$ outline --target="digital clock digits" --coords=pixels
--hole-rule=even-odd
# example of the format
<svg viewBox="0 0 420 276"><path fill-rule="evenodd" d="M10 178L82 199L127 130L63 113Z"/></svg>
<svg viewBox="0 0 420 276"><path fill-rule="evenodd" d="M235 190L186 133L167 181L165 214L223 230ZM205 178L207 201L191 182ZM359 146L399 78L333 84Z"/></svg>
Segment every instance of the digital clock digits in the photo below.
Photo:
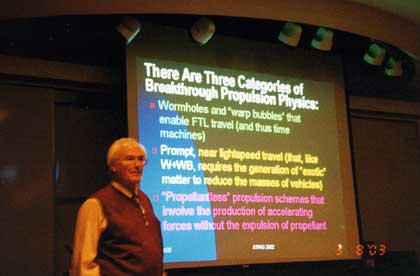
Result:
<svg viewBox="0 0 420 276"><path fill-rule="evenodd" d="M366 244L358 244L355 249L355 251L356 255L360 256L364 255L373 256L382 256L386 254L386 245L382 244L368 243L364 243Z"/></svg>

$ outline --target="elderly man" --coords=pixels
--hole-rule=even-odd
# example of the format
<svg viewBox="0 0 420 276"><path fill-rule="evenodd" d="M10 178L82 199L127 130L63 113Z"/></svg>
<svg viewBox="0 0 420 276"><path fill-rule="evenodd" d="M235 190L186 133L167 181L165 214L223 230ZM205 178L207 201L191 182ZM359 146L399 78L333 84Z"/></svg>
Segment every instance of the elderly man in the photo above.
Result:
<svg viewBox="0 0 420 276"><path fill-rule="evenodd" d="M142 276L161 276L163 259L160 223L154 214L149 200L145 194L139 190L139 185L146 162L146 150L133 138L121 138L113 143L107 153L107 163L112 179L111 183L89 197L79 209L74 239L74 246L71 269L71 276L88 276L92 275L113 276L137 275Z"/></svg>

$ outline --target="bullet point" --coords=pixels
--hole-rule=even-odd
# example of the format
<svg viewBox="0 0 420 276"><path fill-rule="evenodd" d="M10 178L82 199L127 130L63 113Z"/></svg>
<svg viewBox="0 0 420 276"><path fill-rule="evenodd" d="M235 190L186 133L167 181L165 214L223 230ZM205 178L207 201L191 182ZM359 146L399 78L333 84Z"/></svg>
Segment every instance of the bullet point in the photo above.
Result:
<svg viewBox="0 0 420 276"><path fill-rule="evenodd" d="M149 106L150 109L154 109L155 107L155 103L150 103Z"/></svg>
<svg viewBox="0 0 420 276"><path fill-rule="evenodd" d="M154 201L158 201L158 196L156 195L153 196Z"/></svg>
<svg viewBox="0 0 420 276"><path fill-rule="evenodd" d="M152 153L155 154L157 153L157 151L156 147L153 147L152 149Z"/></svg>

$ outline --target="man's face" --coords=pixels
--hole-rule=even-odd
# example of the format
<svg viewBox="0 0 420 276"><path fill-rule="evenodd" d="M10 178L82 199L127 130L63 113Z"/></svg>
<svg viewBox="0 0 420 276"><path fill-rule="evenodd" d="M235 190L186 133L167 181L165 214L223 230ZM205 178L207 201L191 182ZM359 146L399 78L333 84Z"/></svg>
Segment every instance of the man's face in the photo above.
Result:
<svg viewBox="0 0 420 276"><path fill-rule="evenodd" d="M111 165L111 170L114 174L115 180L129 189L133 189L135 185L139 184L140 180L141 180L143 168L145 164L145 154L144 150L140 147L133 145L122 149L116 156L114 160Z"/></svg>

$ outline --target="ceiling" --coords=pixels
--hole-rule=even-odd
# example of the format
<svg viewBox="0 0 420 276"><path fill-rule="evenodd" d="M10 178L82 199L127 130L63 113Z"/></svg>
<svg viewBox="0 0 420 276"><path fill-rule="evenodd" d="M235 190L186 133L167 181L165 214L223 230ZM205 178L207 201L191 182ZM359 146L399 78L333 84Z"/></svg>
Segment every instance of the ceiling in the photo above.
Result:
<svg viewBox="0 0 420 276"><path fill-rule="evenodd" d="M348 0L353 2L357 2L361 4L374 7L388 12L407 19L411 21L420 26L420 0Z"/></svg>
<svg viewBox="0 0 420 276"><path fill-rule="evenodd" d="M301 42L297 47L306 47L318 26L326 26L334 30L334 45L333 52L343 56L345 63L346 85L351 95L358 95L420 101L420 0L292 0L288 1L268 0L225 0L221 6L219 0L91 0L88 5L86 1L42 0L35 1L23 0L3 0L0 4L0 54L9 55L20 55L78 63L84 63L111 66L123 62L120 56L113 54L121 50L121 41L115 30L122 14L134 14L139 20L187 28L202 14L210 15L215 22L217 33L273 43L278 43L276 37L283 23L290 21L302 23L304 30ZM362 61L363 54L370 44L372 38L384 42L405 58L405 73L402 78L388 78L378 68L368 65ZM102 5L106 1L108 5Z"/></svg>
<svg viewBox="0 0 420 276"><path fill-rule="evenodd" d="M374 7L396 15L403 18L408 20L414 23L420 31L420 0L351 0L351 1ZM412 79L409 85L409 89L413 91L420 94L420 57L417 56L413 59L415 71Z"/></svg>

